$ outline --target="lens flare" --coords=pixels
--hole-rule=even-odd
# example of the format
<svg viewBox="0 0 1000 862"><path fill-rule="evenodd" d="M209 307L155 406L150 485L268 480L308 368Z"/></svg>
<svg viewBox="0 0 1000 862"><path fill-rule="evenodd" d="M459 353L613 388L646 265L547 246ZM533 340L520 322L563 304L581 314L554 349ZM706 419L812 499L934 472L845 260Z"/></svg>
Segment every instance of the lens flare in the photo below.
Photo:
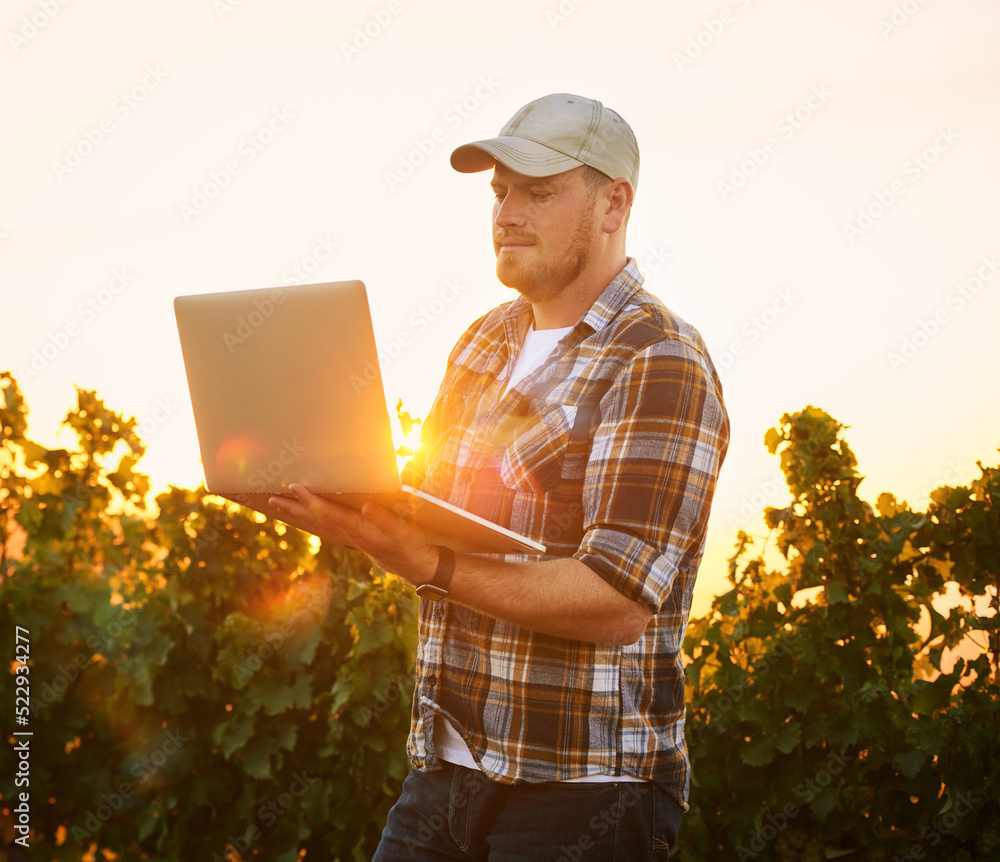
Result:
<svg viewBox="0 0 1000 862"><path fill-rule="evenodd" d="M226 440L219 448L216 453L216 468L226 480L235 483L246 477L250 470L250 465L261 462L264 456L264 449L253 437L236 435Z"/></svg>

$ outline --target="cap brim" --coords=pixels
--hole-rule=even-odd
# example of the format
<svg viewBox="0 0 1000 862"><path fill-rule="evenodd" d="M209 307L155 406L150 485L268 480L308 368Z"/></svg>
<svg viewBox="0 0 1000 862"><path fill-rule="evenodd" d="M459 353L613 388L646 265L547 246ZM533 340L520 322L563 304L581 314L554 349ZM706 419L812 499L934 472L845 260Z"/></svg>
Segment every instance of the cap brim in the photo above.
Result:
<svg viewBox="0 0 1000 862"><path fill-rule="evenodd" d="M460 146L452 153L450 161L453 168L459 172L470 173L491 169L498 162L518 173L533 177L543 177L550 176L582 166L584 163L547 146L524 138L514 137L497 137Z"/></svg>

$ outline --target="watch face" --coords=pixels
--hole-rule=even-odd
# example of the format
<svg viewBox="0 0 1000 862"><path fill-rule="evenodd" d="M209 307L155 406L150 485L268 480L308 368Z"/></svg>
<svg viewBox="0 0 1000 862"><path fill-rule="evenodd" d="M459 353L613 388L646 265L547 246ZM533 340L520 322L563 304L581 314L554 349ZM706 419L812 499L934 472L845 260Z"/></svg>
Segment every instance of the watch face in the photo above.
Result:
<svg viewBox="0 0 1000 862"><path fill-rule="evenodd" d="M427 583L419 586L415 589L416 594L421 597L433 601L437 601L445 598L448 594L447 589Z"/></svg>

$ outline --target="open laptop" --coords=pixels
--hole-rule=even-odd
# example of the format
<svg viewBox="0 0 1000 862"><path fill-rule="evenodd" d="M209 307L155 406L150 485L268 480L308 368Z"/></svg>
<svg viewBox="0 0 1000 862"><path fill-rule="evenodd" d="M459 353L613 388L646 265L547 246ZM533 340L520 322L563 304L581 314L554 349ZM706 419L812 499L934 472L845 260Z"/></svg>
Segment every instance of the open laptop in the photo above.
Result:
<svg viewBox="0 0 1000 862"><path fill-rule="evenodd" d="M330 283L178 296L174 306L208 491L305 530L268 504L269 496L289 493L288 484L300 483L319 495L358 509L366 499L376 501L421 524L431 542L469 553L544 553L544 545L401 483L365 286L358 280Z"/></svg>

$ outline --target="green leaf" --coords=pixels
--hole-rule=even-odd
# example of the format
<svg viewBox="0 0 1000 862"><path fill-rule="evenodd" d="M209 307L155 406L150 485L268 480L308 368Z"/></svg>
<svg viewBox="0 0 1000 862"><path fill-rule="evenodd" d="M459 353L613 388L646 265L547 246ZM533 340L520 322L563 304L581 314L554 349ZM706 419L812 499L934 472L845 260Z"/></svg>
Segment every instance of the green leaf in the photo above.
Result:
<svg viewBox="0 0 1000 862"><path fill-rule="evenodd" d="M926 760L924 752L918 749L914 749L909 752L898 754L893 757L893 763L907 779L913 779L920 771Z"/></svg>
<svg viewBox="0 0 1000 862"><path fill-rule="evenodd" d="M332 698L329 709L331 714L336 714L351 700L353 692L351 680L348 676L344 675L338 677L330 690L330 694Z"/></svg>
<svg viewBox="0 0 1000 862"><path fill-rule="evenodd" d="M358 635L358 640L355 646L355 653L359 655L365 655L375 650L384 643L391 636L389 632L380 625L377 625L366 622L362 622L357 625Z"/></svg>
<svg viewBox="0 0 1000 862"><path fill-rule="evenodd" d="M827 594L828 600L831 604L844 603L850 602L850 599L843 584L839 581L832 581L827 586Z"/></svg>
<svg viewBox="0 0 1000 862"><path fill-rule="evenodd" d="M747 697L737 706L737 714L741 720L754 722L766 729L770 729L773 725L773 711L761 700L757 697ZM720 712L727 703L733 699L728 693L728 688L714 695L713 702L714 712ZM742 692L742 686L732 691Z"/></svg>
<svg viewBox="0 0 1000 862"><path fill-rule="evenodd" d="M793 596L792 583L786 580L780 583L775 589L774 594L776 599L784 604L786 608L791 606Z"/></svg>
<svg viewBox="0 0 1000 862"><path fill-rule="evenodd" d="M275 684L275 680L272 675L256 677L251 683L248 690L251 697L263 704L265 715L274 716L293 708L295 701L295 692L292 686Z"/></svg>
<svg viewBox="0 0 1000 862"><path fill-rule="evenodd" d="M297 737L297 726L291 722L279 726L276 740L279 747L289 751L294 749Z"/></svg>
<svg viewBox="0 0 1000 862"><path fill-rule="evenodd" d="M243 714L217 725L213 733L213 738L218 745L224 757L228 760L234 752L243 747L252 734L254 725L254 716Z"/></svg>
<svg viewBox="0 0 1000 862"><path fill-rule="evenodd" d="M914 695L911 701L911 707L915 713L925 715L931 715L949 705L954 682L950 675L943 675L936 680L921 687Z"/></svg>
<svg viewBox="0 0 1000 862"><path fill-rule="evenodd" d="M772 741L766 736L763 735L744 743L740 753L742 761L749 766L762 766L768 764L773 760L774 752L774 747Z"/></svg>
<svg viewBox="0 0 1000 862"><path fill-rule="evenodd" d="M829 786L821 791L812 802L810 807L814 815L819 822L825 822L829 814L836 808L839 796L839 789L835 786Z"/></svg>
<svg viewBox="0 0 1000 862"><path fill-rule="evenodd" d="M255 737L243 750L243 760L245 771L252 777L260 779L270 779L272 775L270 756L273 748L272 741L266 736Z"/></svg>
<svg viewBox="0 0 1000 862"><path fill-rule="evenodd" d="M300 802L301 807L311 822L323 822L329 818L328 788L325 782L314 779L309 785Z"/></svg>
<svg viewBox="0 0 1000 862"><path fill-rule="evenodd" d="M785 726L774 742L775 749L787 755L799 744L801 736L801 727L798 722L794 722Z"/></svg>
<svg viewBox="0 0 1000 862"><path fill-rule="evenodd" d="M788 706L801 711L807 711L813 701L813 695L811 690L803 686L802 687L790 686L784 693L785 702Z"/></svg>

